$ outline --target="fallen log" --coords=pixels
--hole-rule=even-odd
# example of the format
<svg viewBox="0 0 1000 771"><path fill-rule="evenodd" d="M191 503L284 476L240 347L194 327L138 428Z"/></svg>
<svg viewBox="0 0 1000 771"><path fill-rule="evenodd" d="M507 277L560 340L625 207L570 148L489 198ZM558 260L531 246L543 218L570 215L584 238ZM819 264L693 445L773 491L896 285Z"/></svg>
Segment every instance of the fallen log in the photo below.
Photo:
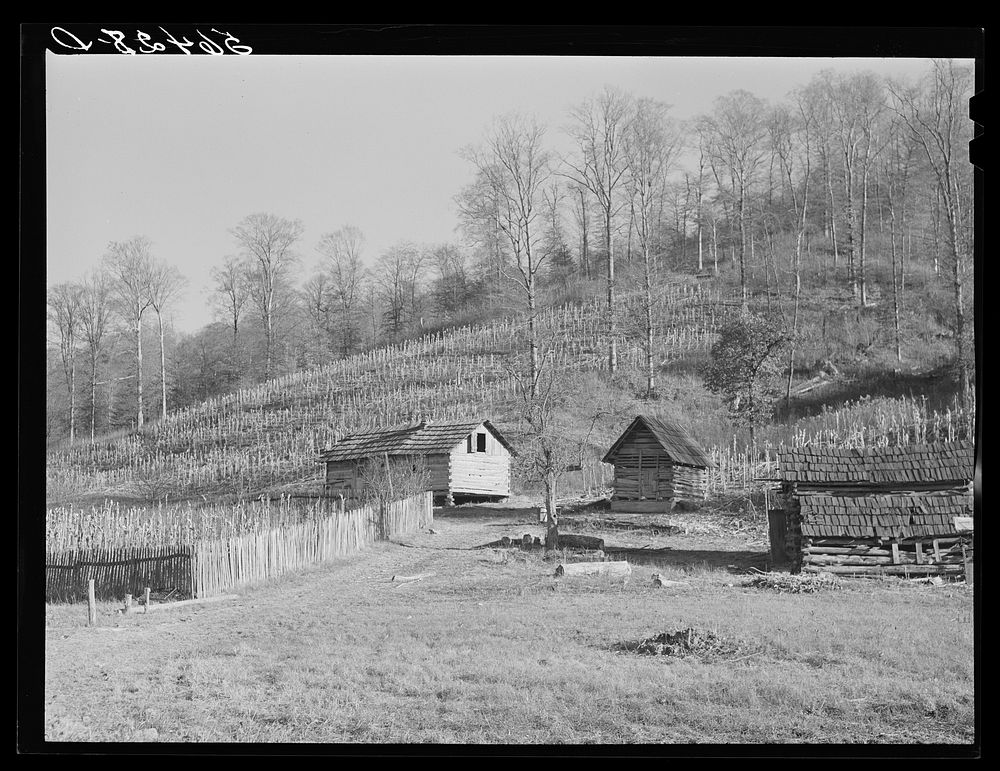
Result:
<svg viewBox="0 0 1000 771"><path fill-rule="evenodd" d="M428 572L411 576L393 575L391 580L392 582L401 583L418 581L428 577L434 576L435 572Z"/></svg>
<svg viewBox="0 0 1000 771"><path fill-rule="evenodd" d="M450 517L464 515L483 517L502 517L506 518L513 517L526 518L532 520L538 519L542 508L537 506L531 507L496 506L473 504L464 504L445 508L440 512L441 516ZM544 520L544 512L540 518Z"/></svg>
<svg viewBox="0 0 1000 771"><path fill-rule="evenodd" d="M835 555L815 554L810 553L803 556L803 562L808 564L827 565L869 565L892 564L892 556Z"/></svg>
<svg viewBox="0 0 1000 771"><path fill-rule="evenodd" d="M626 577L631 574L631 565L626 561L618 562L587 562L559 564L554 572L556 577L567 576L605 575Z"/></svg>
<svg viewBox="0 0 1000 771"><path fill-rule="evenodd" d="M950 564L938 565L857 565L853 566L845 565L803 565L802 572L816 573L823 572L838 574L877 575L909 575L943 573L958 573L963 570L963 566Z"/></svg>
<svg viewBox="0 0 1000 771"><path fill-rule="evenodd" d="M559 548L572 548L588 550L604 550L604 540L598 537L572 534L565 534L559 533Z"/></svg>
<svg viewBox="0 0 1000 771"><path fill-rule="evenodd" d="M891 550L860 546L856 547L832 547L811 546L803 548L803 551L810 554L819 554L869 556L892 556Z"/></svg>
<svg viewBox="0 0 1000 771"><path fill-rule="evenodd" d="M196 604L228 600L231 599L237 599L240 595L230 594L184 600L166 603L155 603L147 605L132 605L128 611L125 611L130 615L139 615L158 610L170 609L189 606Z"/></svg>
<svg viewBox="0 0 1000 771"><path fill-rule="evenodd" d="M524 550L529 550L542 547L542 542L539 537L526 533L521 538L513 539L506 536L494 541L474 547L476 549L520 548ZM559 534L559 549L565 548L596 551L602 551L604 547L604 540L598 537L570 534Z"/></svg>

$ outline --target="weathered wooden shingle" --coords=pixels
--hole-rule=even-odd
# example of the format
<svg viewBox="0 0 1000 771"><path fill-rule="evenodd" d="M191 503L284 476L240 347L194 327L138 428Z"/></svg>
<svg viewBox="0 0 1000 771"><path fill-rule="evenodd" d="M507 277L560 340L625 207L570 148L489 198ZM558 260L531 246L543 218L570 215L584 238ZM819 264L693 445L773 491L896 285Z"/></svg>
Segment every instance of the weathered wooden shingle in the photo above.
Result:
<svg viewBox="0 0 1000 771"><path fill-rule="evenodd" d="M495 427L488 421L457 423L424 423L393 428L356 433L344 437L334 445L321 453L321 460L328 462L358 460L387 454L391 456L407 456L447 454L481 425L491 432L502 445L515 456L515 451Z"/></svg>
<svg viewBox="0 0 1000 771"><path fill-rule="evenodd" d="M779 473L784 481L801 483L860 484L963 483L971 480L974 472L974 445L970 442L961 442L879 448L798 448L781 450L778 454Z"/></svg>
<svg viewBox="0 0 1000 771"><path fill-rule="evenodd" d="M674 462L700 468L715 467L710 458L686 429L678 424L650 416L638 415L602 459L606 463L612 463L619 450L627 441L631 433L638 427L644 425Z"/></svg>
<svg viewBox="0 0 1000 771"><path fill-rule="evenodd" d="M866 537L903 534L926 535L955 534L954 517L972 516L972 497L966 494L944 494L933 492L925 492L908 495L880 495L858 496L811 494L799 495L799 503L804 535L830 537L844 535L862 536Z"/></svg>

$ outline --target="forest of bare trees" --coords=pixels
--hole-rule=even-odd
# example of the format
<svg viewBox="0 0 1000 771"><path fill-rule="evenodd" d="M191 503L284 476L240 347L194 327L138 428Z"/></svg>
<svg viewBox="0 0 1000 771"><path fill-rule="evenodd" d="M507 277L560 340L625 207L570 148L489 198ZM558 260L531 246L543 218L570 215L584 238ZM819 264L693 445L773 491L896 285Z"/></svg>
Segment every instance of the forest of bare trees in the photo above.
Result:
<svg viewBox="0 0 1000 771"><path fill-rule="evenodd" d="M658 286L682 279L718 282L732 292L737 304L765 312L792 342L784 364L788 395L795 373L822 355L856 366L950 366L966 391L972 368L973 172L967 154L974 127L967 114L974 73L950 61L933 61L920 81L896 83L867 72L820 74L776 104L741 90L719 96L708 113L680 120L670 106L608 86L566 112L564 126L543 126L530 115L499 115L490 130L457 150L468 163L468 185L454 192L455 240L444 244L397 243L375 255L366 249L366 234L350 223L315 223L326 229L315 244L304 240L304 223L272 213L251 213L231 226L232 254L218 256L210 286L193 288L154 243L139 235L111 243L98 270L49 289L50 368L48 437L67 441L142 424L186 405L279 375L313 367L377 346L504 314L525 319L529 383L537 381L545 346L535 336L533 318L545 307L599 297L603 300L606 370L614 376L619 366L615 348L622 336L634 336L644 348L643 391L656 393ZM192 333L179 333L169 322L180 295L193 289L203 292L218 321ZM640 318L621 313L622 296L639 297ZM837 327L850 329L851 349L831 347Z"/></svg>

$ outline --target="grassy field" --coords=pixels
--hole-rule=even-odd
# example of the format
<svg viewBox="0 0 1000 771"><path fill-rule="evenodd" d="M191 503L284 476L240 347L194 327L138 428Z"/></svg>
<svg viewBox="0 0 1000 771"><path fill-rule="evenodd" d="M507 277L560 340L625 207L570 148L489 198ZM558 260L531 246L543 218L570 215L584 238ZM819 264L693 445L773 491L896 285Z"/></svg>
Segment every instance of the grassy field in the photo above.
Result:
<svg viewBox="0 0 1000 771"><path fill-rule="evenodd" d="M377 544L357 555L246 592L237 599L128 616L104 604L96 627L87 627L85 606L54 605L46 607L44 736L50 742L459 743L495 745L769 743L971 744L974 738L973 593L965 584L933 585L896 580L848 580L809 594L751 586L754 569L767 570L766 534L760 522L725 513L679 513L632 528L607 529L595 513L569 517L564 531L601 535L609 546L670 548L661 562L637 561L629 579L554 577L556 564L574 555L471 548L506 536L543 535L542 525L519 514L436 510L433 529ZM629 649L646 638L687 630L718 644L683 655L646 655ZM393 575L432 574L417 582L393 583ZM653 573L677 584L655 588Z"/></svg>

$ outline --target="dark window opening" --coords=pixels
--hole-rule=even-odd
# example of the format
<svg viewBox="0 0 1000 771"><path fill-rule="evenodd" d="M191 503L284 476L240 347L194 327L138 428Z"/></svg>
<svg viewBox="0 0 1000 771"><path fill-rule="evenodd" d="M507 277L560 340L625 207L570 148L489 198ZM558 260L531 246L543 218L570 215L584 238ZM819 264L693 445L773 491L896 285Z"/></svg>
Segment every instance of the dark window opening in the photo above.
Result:
<svg viewBox="0 0 1000 771"><path fill-rule="evenodd" d="M482 453L486 453L486 437L485 433L476 433L476 440L477 442L476 447L476 451Z"/></svg>

